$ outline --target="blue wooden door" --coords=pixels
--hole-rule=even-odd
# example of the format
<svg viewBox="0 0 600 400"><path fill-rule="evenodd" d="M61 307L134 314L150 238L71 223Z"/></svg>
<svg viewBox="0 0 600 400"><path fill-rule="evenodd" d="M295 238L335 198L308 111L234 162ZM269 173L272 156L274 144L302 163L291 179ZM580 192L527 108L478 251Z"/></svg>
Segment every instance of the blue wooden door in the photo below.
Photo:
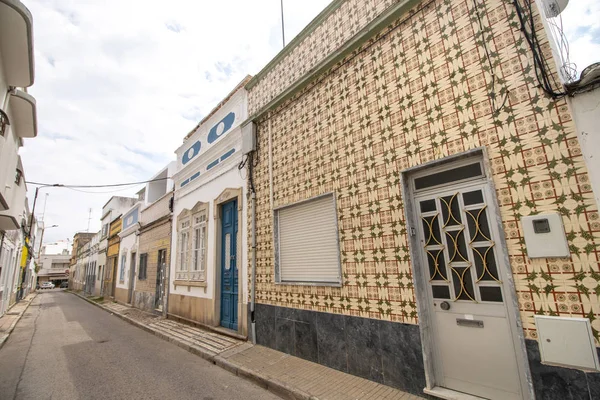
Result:
<svg viewBox="0 0 600 400"><path fill-rule="evenodd" d="M237 247L237 233L238 229L237 210L237 199L224 204L222 208L221 222L222 226L221 233L221 305L220 322L221 326L234 330L238 330L238 313L237 309L238 297L238 280L237 257L236 251Z"/></svg>

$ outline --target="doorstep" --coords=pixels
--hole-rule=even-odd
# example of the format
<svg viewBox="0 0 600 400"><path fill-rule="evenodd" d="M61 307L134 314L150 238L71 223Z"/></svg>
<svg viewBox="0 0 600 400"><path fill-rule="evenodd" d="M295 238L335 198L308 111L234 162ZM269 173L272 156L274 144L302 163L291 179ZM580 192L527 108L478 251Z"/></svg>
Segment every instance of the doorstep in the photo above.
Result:
<svg viewBox="0 0 600 400"><path fill-rule="evenodd" d="M167 313L167 318L173 320L186 324L208 330L243 341L247 340L247 336L241 335L236 331L232 330L219 326L213 326L209 325L196 321L191 320L171 313Z"/></svg>

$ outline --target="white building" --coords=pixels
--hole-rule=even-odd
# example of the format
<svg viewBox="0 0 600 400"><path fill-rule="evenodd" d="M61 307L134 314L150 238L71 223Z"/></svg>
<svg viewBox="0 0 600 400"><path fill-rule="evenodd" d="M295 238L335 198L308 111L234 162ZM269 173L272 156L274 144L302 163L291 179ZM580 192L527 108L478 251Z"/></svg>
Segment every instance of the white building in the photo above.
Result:
<svg viewBox="0 0 600 400"><path fill-rule="evenodd" d="M141 210L143 207L143 202L137 202L131 209L124 213L122 220L122 228L119 234L120 240L118 264L118 274L116 280L115 300L124 303L131 304L134 289L136 268L137 264L138 242L138 238L140 225L139 220Z"/></svg>
<svg viewBox="0 0 600 400"><path fill-rule="evenodd" d="M168 303L168 317L215 327L221 326L243 335L247 335L247 268L246 189L245 180L237 166L242 162L241 145L241 124L247 117L247 91L243 88L249 77L243 81L185 138L182 146L177 149L177 171L174 176L175 187Z"/></svg>
<svg viewBox="0 0 600 400"><path fill-rule="evenodd" d="M28 234L29 224L26 202L26 187L22 162L19 153L19 148L23 146L23 138L32 138L37 135L36 104L35 100L26 90L34 83L34 70L32 16L28 9L18 0L0 0L0 316L4 313L10 304L19 297L27 294L34 283L35 269L29 255L29 251L25 245L25 238Z"/></svg>
<svg viewBox="0 0 600 400"><path fill-rule="evenodd" d="M23 166L18 152L23 143L23 138L34 138L37 134L36 107L35 99L27 93L26 88L32 85L34 80L34 71L32 17L28 9L18 0L0 0L0 232L19 229L21 225L26 193L26 187L23 176Z"/></svg>
<svg viewBox="0 0 600 400"><path fill-rule="evenodd" d="M110 224L121 216L126 211L136 203L136 199L127 197L117 196L112 196L105 204L102 209L101 226L100 236L98 246L98 257L97 261L98 269L97 281L96 286L99 290L98 295L115 296L112 292L112 277L116 270L113 262L118 261L118 257L109 257L108 253L108 239L110 235ZM109 284L107 287L107 281Z"/></svg>
<svg viewBox="0 0 600 400"><path fill-rule="evenodd" d="M71 250L72 245L70 241L66 240L60 240L55 242L43 244L41 247L40 255L69 255Z"/></svg>
<svg viewBox="0 0 600 400"><path fill-rule="evenodd" d="M70 253L64 254L42 254L39 258L39 270L37 274L37 282L40 286L44 282L51 282L58 286L63 282L68 282L69 275Z"/></svg>

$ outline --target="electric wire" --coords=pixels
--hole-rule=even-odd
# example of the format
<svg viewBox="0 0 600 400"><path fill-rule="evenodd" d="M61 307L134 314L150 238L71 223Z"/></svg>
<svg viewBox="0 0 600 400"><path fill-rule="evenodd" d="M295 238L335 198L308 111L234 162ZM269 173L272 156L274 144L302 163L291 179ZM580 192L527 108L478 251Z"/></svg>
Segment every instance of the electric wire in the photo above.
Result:
<svg viewBox="0 0 600 400"><path fill-rule="evenodd" d="M501 89L501 92L504 91L504 98L500 106L496 108L496 100L497 96L496 89L496 76L489 49L488 50L487 40L485 36L485 31L477 2L477 0L472 0L475 14L477 18L480 30L481 40L482 46L484 49L489 67L492 81L491 82L491 92L489 93L489 97L491 102L493 114L495 115L499 114L506 104L509 97L509 90L506 88ZM482 11L485 13L485 10Z"/></svg>
<svg viewBox="0 0 600 400"><path fill-rule="evenodd" d="M166 180L174 178L168 177L166 178L158 178L144 181L121 183L112 184L90 185L85 185L63 184L55 183L53 184L49 183L45 183L30 181L26 181L27 185L28 184L39 186L59 187L72 188L101 188L114 187L131 186L148 183Z"/></svg>

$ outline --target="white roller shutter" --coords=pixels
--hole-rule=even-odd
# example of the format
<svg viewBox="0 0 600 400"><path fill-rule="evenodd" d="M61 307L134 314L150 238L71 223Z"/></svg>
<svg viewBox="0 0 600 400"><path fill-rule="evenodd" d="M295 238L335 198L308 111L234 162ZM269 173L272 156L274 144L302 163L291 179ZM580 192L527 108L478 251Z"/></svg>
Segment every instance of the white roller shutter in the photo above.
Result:
<svg viewBox="0 0 600 400"><path fill-rule="evenodd" d="M308 283L329 283L339 285L341 280L337 218L335 200L333 194L318 197L318 198L276 210L277 228L279 281L283 283L287 282Z"/></svg>

